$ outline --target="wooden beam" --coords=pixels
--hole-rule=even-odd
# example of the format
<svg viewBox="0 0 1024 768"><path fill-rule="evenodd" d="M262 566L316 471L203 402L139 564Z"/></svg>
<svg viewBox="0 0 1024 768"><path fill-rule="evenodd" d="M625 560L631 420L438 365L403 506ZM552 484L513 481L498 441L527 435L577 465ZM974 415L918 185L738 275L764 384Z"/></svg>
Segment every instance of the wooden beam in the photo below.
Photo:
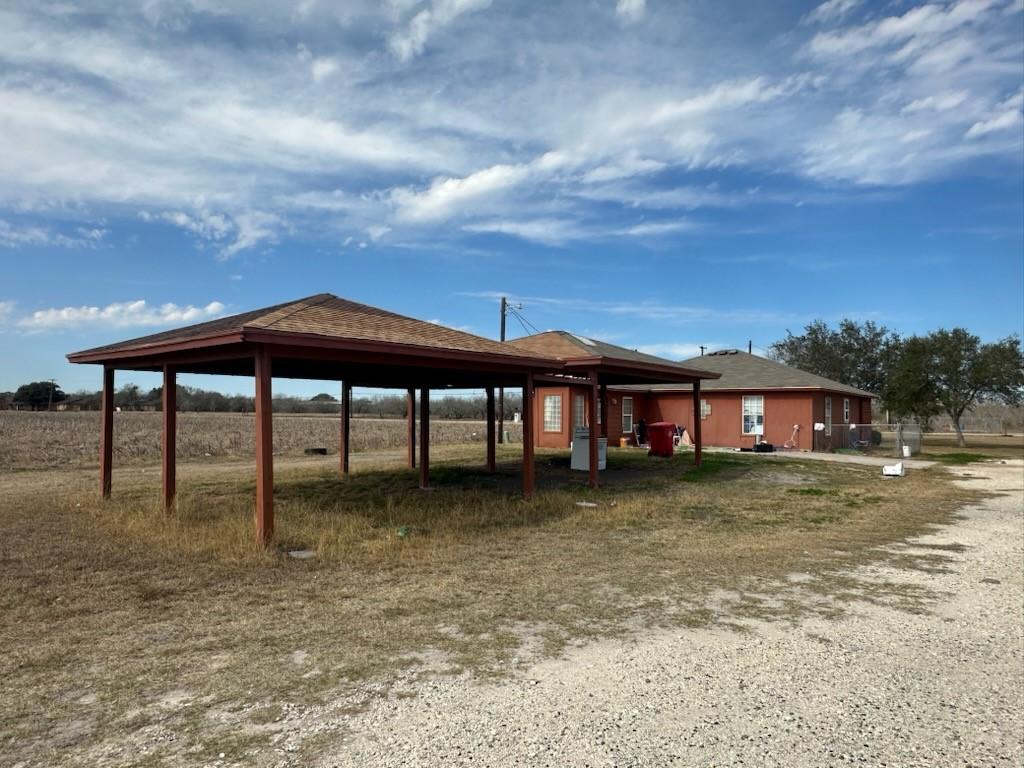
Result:
<svg viewBox="0 0 1024 768"><path fill-rule="evenodd" d="M522 470L523 496L528 499L532 498L535 488L534 443L534 406L535 398L533 378L533 374L527 374L523 392L523 406L522 410L523 428L523 447Z"/></svg>
<svg viewBox="0 0 1024 768"><path fill-rule="evenodd" d="M429 430L430 407L429 400L430 390L424 386L420 391L420 489L430 488L429 461L430 429Z"/></svg>
<svg viewBox="0 0 1024 768"><path fill-rule="evenodd" d="M409 469L415 469L416 465L416 394L414 388L407 388L407 465Z"/></svg>
<svg viewBox="0 0 1024 768"><path fill-rule="evenodd" d="M587 398L589 430L589 484L591 488L599 488L599 427L597 423L597 404L599 396L599 387L595 384L590 387Z"/></svg>
<svg viewBox="0 0 1024 768"><path fill-rule="evenodd" d="M100 489L102 498L109 499L111 495L112 483L113 424L114 404L114 368L107 366L104 370L103 384L101 400L100 469Z"/></svg>
<svg viewBox="0 0 1024 768"><path fill-rule="evenodd" d="M351 415L352 385L346 380L342 385L340 413L341 420L339 453L340 471L343 476L348 476L350 472Z"/></svg>
<svg viewBox="0 0 1024 768"><path fill-rule="evenodd" d="M176 415L177 411L176 390L176 371L172 366L165 365L163 371L162 412L162 500L165 511L170 511L173 507L176 491Z"/></svg>
<svg viewBox="0 0 1024 768"><path fill-rule="evenodd" d="M495 395L493 387L487 387L485 391L486 395L486 468L489 473L496 473L496 450Z"/></svg>
<svg viewBox="0 0 1024 768"><path fill-rule="evenodd" d="M701 414L700 380L698 379L693 382L693 393L694 427L693 431L694 453L694 463L697 467L701 466L702 459Z"/></svg>
<svg viewBox="0 0 1024 768"><path fill-rule="evenodd" d="M259 348L255 355L255 397L256 489L256 533L258 541L265 546L270 544L273 537L273 463L271 357L266 348Z"/></svg>
<svg viewBox="0 0 1024 768"><path fill-rule="evenodd" d="M604 438L608 436L607 428L608 420L608 408L607 385L601 383L600 388L600 407L599 411L600 417L600 436Z"/></svg>

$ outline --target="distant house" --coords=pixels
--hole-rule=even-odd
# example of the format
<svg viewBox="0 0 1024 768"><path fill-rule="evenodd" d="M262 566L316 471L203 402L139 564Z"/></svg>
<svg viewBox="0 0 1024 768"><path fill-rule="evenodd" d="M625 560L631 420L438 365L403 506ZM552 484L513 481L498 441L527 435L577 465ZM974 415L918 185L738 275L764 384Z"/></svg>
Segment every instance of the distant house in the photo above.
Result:
<svg viewBox="0 0 1024 768"><path fill-rule="evenodd" d="M701 419L702 443L707 446L749 448L761 441L781 446L791 441L792 447L809 450L815 448L814 425L823 424L817 447L844 447L849 439L847 432L850 425L868 425L872 421L871 393L752 354L736 350L724 350L677 363L683 368L718 373L721 378L704 380L701 385ZM610 385L604 397L606 405L598 410L601 432L615 446L623 436L631 438L639 421L653 422L666 421L684 427L693 435L694 416L692 385L678 384ZM586 427L586 387L537 387L536 446L563 448L570 446L575 428ZM568 359L590 356L665 364L665 360L621 347L558 330L509 341L521 349ZM857 440L865 438L861 430L853 434Z"/></svg>
<svg viewBox="0 0 1024 768"><path fill-rule="evenodd" d="M683 366L720 373L720 378L703 382L701 389L702 439L706 446L752 447L758 439L780 446L791 440L801 449L814 449L814 424L824 424L818 447L845 447L850 425L869 425L872 420L872 393L746 352L729 349L682 361ZM669 421L686 427L693 434L692 388L679 385L624 387L615 392L624 398L633 397L634 419L645 418L649 421Z"/></svg>

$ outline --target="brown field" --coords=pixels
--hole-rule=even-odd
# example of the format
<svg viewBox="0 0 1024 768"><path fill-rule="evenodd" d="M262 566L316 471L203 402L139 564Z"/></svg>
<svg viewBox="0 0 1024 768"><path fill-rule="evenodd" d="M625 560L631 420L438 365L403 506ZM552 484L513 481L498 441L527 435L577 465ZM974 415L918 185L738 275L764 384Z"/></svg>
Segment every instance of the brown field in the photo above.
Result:
<svg viewBox="0 0 1024 768"><path fill-rule="evenodd" d="M97 501L95 469L0 472L0 580L0 676L4 681L4 706L0 708L0 765L40 766L308 765L345 732L345 716L376 696L403 695L405 679L435 674L507 675L526 663L588 638L621 635L639 627L734 626L748 619L788 622L806 614L841 615L850 601L871 599L909 611L927 610L935 596L899 583L854 580L849 567L886 559L906 567L943 568L944 552L919 558L887 547L948 520L969 496L952 485L944 468L914 471L899 481L881 482L877 468L711 452L699 472L685 455L662 461L631 449L611 449L603 489L589 490L561 451L538 452L539 494L529 503L518 496L518 446L501 447L498 476L482 473L482 445L438 447L432 494L417 490L416 474L402 468L402 450L356 456L353 476L341 479L331 458L281 458L276 465L277 547L266 551L253 544L253 470L250 461L185 461L179 465L180 495L173 515L162 514L158 504L159 470L141 465L115 468L113 501ZM799 601L780 586L796 570L804 574ZM743 598L729 610L714 607L721 589ZM316 551L314 560L294 560L285 551L302 547Z"/></svg>
<svg viewBox="0 0 1024 768"><path fill-rule="evenodd" d="M98 412L25 412L3 411L0 415L0 470L92 466L98 463L100 418ZM255 455L253 414L217 413L182 413L178 415L177 456L182 459L240 457ZM278 455L301 455L306 448L322 447L333 453L338 451L340 423L336 415L289 415L274 416L274 452ZM115 414L114 465L156 463L160 458L161 414L153 412L125 412ZM354 452L397 448L406 445L405 420L360 418L352 421L352 448ZM484 442L486 423L473 421L431 421L431 444ZM505 422L513 442L521 441L521 425Z"/></svg>

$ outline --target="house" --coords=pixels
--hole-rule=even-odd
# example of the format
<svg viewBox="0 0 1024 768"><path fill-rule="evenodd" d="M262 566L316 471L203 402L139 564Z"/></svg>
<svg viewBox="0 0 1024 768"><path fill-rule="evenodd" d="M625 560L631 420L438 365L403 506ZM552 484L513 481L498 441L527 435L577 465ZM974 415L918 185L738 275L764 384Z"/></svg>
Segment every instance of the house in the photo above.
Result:
<svg viewBox="0 0 1024 768"><path fill-rule="evenodd" d="M701 429L704 445L750 449L757 440L806 450L845 447L850 439L851 425L870 425L872 420L872 393L740 350L728 349L683 361L683 366L720 373L720 378L703 382L701 388ZM648 422L669 421L693 430L692 387L679 385L623 386L613 392L621 399L632 397L633 420L644 418ZM868 439L860 430L853 430L856 440ZM814 424L825 425L815 438Z"/></svg>
<svg viewBox="0 0 1024 768"><path fill-rule="evenodd" d="M751 448L757 440L804 450L843 447L852 439L868 439L861 429L851 432L849 426L871 424L871 393L746 352L729 349L680 362L682 368L718 374L719 378L702 380L700 402L702 442L707 446ZM602 432L613 446L624 436L630 438L640 418L649 423L664 421L682 426L694 435L693 389L691 384L634 384L610 386L602 400L606 402L608 424L600 408L598 417ZM586 388L545 386L536 390L536 442L537 447L568 448L575 428L586 425ZM592 355L634 361L668 361L622 347L560 331L551 331L509 341L521 349L564 359ZM814 424L825 425L815 442Z"/></svg>
<svg viewBox="0 0 1024 768"><path fill-rule="evenodd" d="M638 375L637 371L649 372L648 378L667 373L674 377L684 376L694 380L714 380L719 375L704 368L693 367L598 340L555 329L505 342L523 352L557 359L567 365L581 370L593 365L616 371L621 382L623 376ZM588 392L593 388L583 383L570 383L560 386L548 383L537 387L534 403L535 443L536 447L569 448L576 429L590 426L587 416ZM637 382L602 386L596 409L600 435L608 438L610 445L618 445L622 435L631 436L635 421L641 417L635 410L645 391L654 385ZM692 410L692 385L688 385L691 395L677 397L679 408L686 408L686 397Z"/></svg>

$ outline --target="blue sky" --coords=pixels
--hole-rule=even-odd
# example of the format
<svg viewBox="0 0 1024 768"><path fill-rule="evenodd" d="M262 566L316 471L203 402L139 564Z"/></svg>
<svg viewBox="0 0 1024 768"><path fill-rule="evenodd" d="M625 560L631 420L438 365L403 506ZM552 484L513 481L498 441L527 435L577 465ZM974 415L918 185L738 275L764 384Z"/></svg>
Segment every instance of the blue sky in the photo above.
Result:
<svg viewBox="0 0 1024 768"><path fill-rule="evenodd" d="M66 352L315 293L328 292L490 336L497 336L497 296L506 292L539 328L563 328L674 358L692 356L698 346L764 346L814 319L871 318L907 334L961 324L988 340L1020 332L1024 321L1024 3L1020 0L771 2L414 0L276 3L215 0L73 3L12 0L0 13L0 390L52 376L67 390L99 387L99 371L65 362ZM247 393L250 381L196 378L187 382ZM279 382L277 390L310 395L324 388L313 382ZM152 387L155 377L120 376Z"/></svg>

